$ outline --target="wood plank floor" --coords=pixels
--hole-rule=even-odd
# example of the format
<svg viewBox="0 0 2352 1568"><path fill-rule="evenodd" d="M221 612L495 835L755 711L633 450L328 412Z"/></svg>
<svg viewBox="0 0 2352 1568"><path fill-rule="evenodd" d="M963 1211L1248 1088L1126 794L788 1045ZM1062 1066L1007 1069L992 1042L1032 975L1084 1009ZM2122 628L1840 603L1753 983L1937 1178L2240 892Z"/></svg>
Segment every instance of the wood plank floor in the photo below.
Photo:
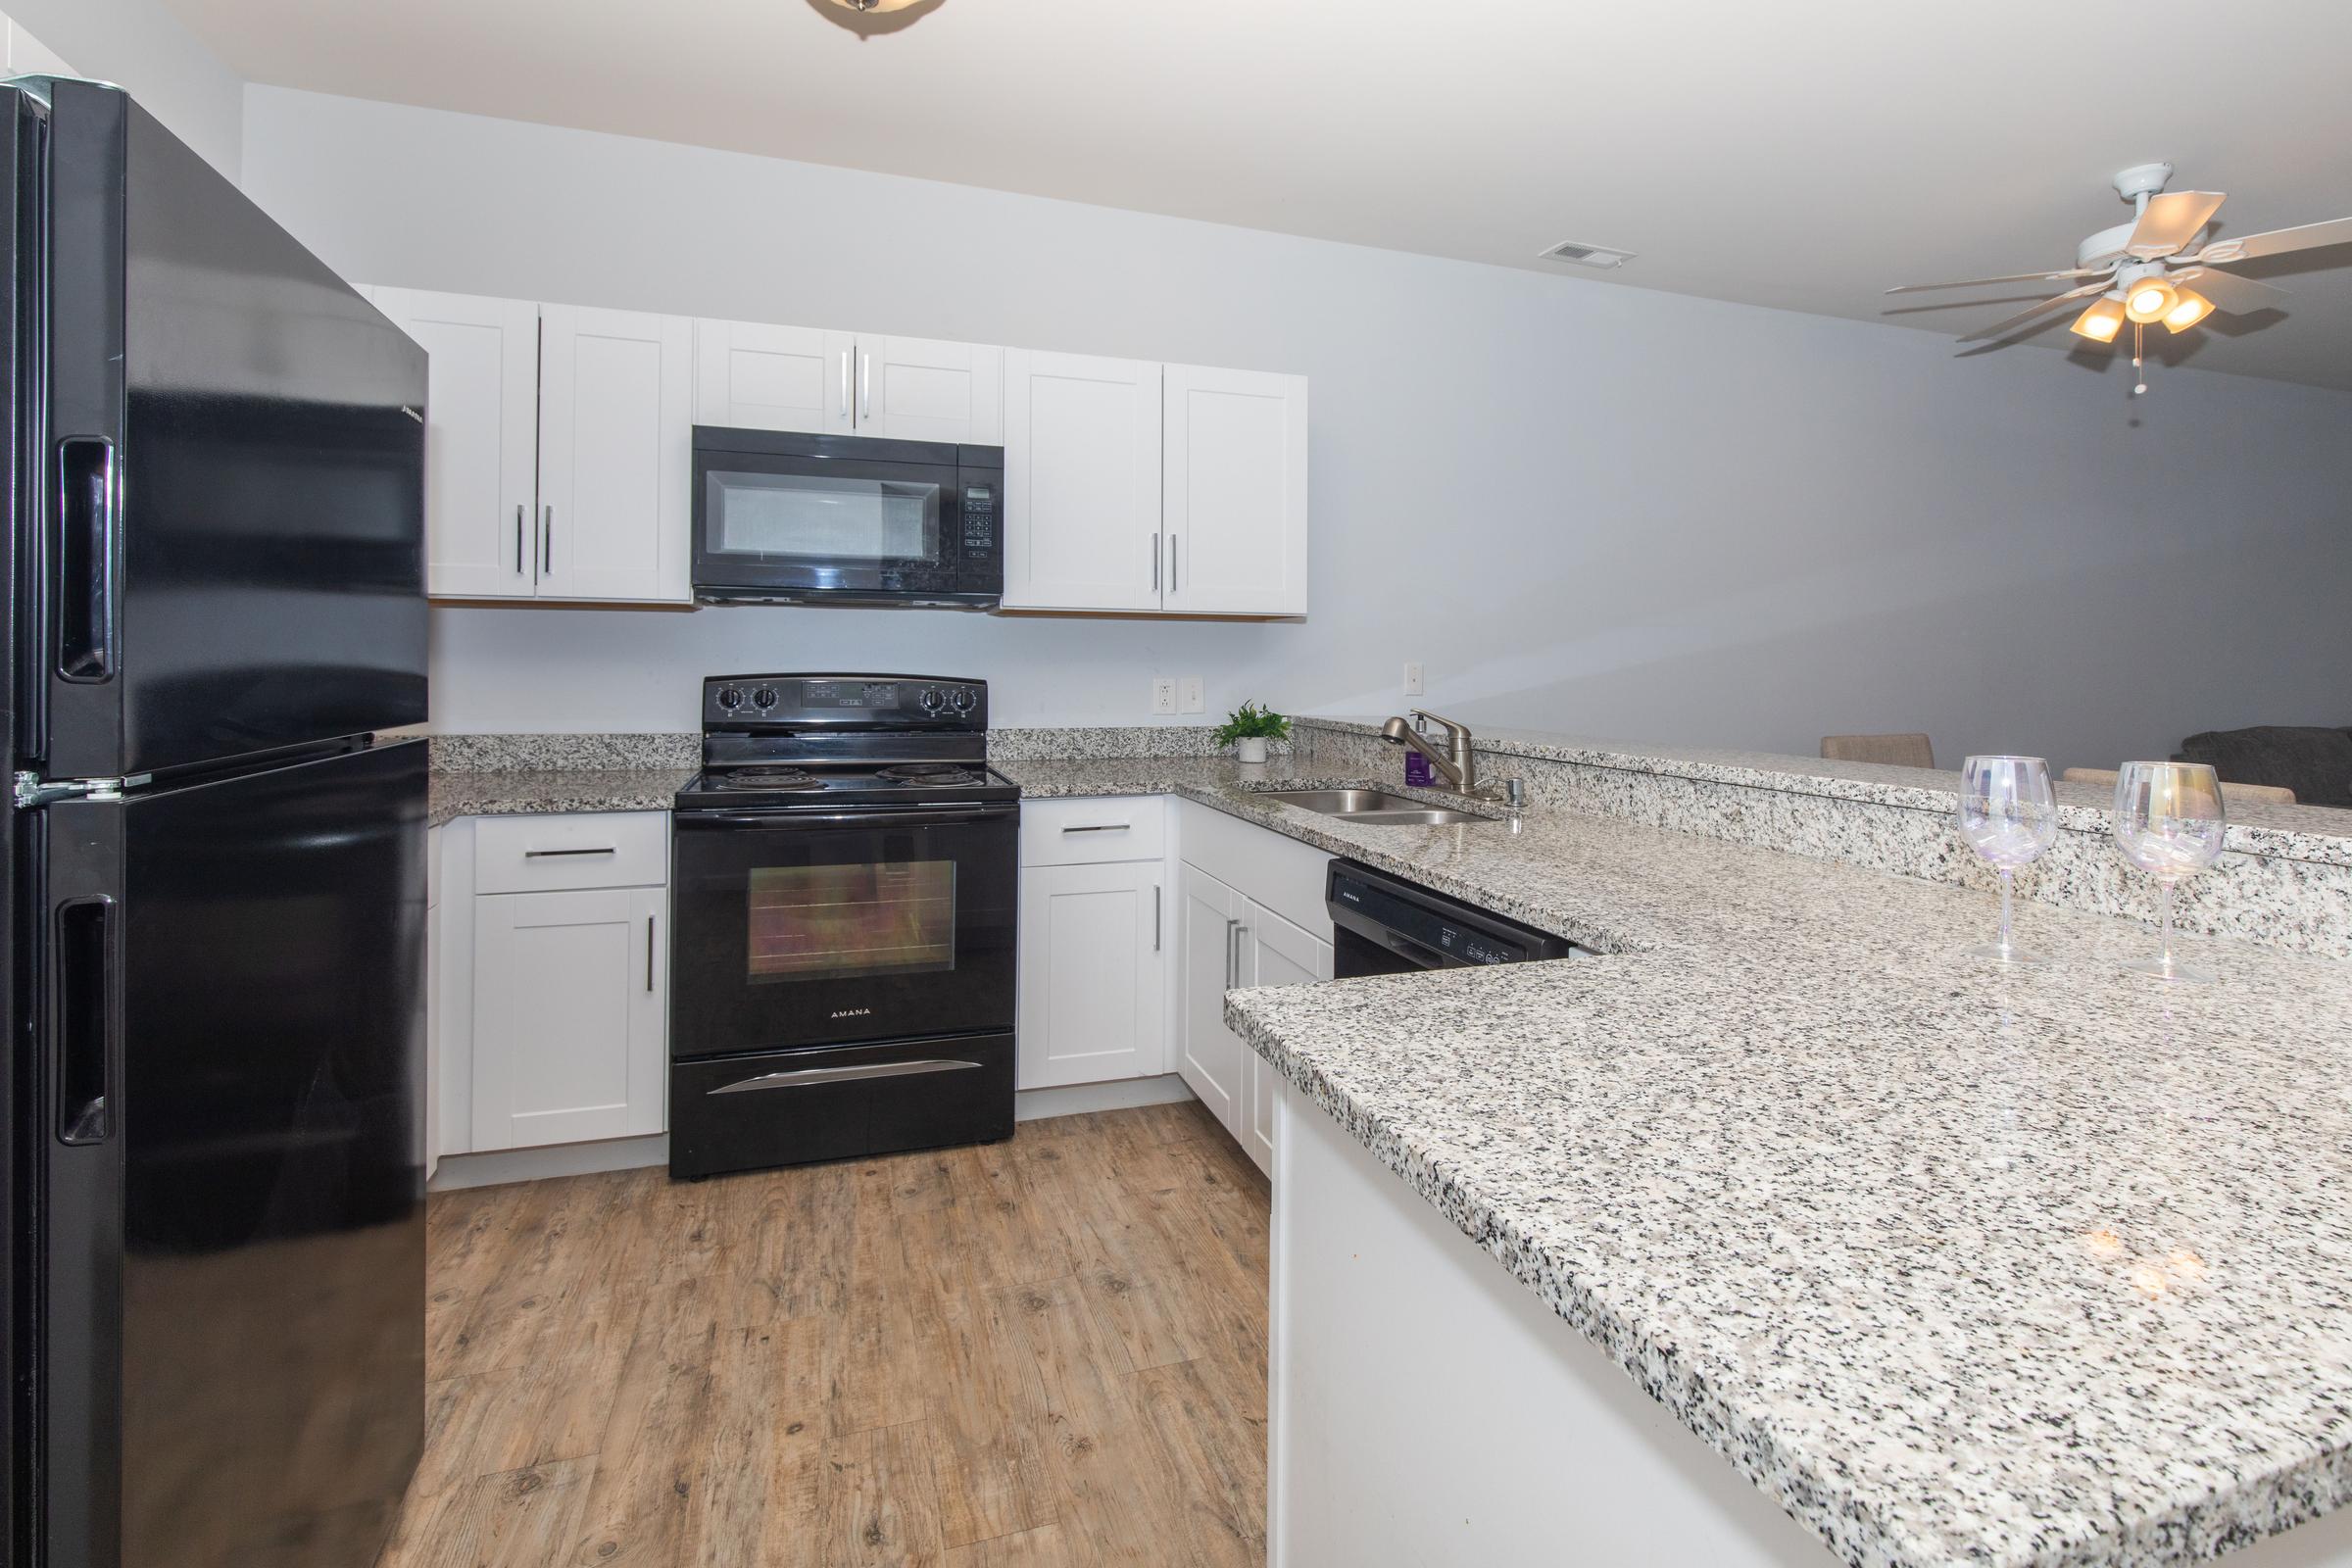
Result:
<svg viewBox="0 0 2352 1568"><path fill-rule="evenodd" d="M676 1184L653 1169L435 1195L429 1206L427 1450L378 1568L782 1568L919 1564L947 1568L1055 1568L1067 1564L1235 1565L1263 1563L1268 1188L1198 1103L1027 1122L1007 1144Z"/></svg>

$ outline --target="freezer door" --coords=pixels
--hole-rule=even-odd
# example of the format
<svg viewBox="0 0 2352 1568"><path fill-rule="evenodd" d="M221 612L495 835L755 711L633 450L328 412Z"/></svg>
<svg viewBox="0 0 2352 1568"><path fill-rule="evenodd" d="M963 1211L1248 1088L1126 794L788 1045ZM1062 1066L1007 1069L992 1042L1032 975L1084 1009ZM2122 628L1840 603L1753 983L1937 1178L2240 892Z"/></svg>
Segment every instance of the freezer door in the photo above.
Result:
<svg viewBox="0 0 2352 1568"><path fill-rule="evenodd" d="M85 1568L345 1568L372 1560L421 1448L424 1261L421 1148L425 796L424 746L413 742L108 803L60 803L37 811L43 852L39 1127L45 1161L41 1474L48 1562Z"/></svg>
<svg viewBox="0 0 2352 1568"><path fill-rule="evenodd" d="M120 90L66 80L55 85L48 122L48 314L47 420L31 585L38 623L24 747L49 778L116 777L214 761L424 720L426 613L423 593L424 352Z"/></svg>

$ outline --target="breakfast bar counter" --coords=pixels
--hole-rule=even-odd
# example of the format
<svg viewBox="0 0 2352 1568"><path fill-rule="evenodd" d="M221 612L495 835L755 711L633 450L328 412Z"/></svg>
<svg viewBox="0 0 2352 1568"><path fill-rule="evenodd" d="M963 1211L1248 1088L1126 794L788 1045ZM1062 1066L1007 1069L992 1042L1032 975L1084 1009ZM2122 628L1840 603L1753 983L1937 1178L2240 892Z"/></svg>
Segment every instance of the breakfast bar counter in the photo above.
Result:
<svg viewBox="0 0 2352 1568"><path fill-rule="evenodd" d="M1270 1536L1275 1563L1491 1561L2112 1565L2190 1562L2247 1547L2245 1563L2352 1563L2352 963L2234 939L2186 942L2217 983L2171 987L2120 967L2154 942L2142 923L2027 902L2019 935L2049 966L2012 971L1957 957L1995 918L1988 894L1571 809L1434 828L1356 824L1262 799L1261 790L1370 782L1372 770L1343 761L1127 758L1005 764L1033 795L1174 793L1576 941L1598 957L1232 993L1226 1019L1288 1082L1276 1174Z"/></svg>

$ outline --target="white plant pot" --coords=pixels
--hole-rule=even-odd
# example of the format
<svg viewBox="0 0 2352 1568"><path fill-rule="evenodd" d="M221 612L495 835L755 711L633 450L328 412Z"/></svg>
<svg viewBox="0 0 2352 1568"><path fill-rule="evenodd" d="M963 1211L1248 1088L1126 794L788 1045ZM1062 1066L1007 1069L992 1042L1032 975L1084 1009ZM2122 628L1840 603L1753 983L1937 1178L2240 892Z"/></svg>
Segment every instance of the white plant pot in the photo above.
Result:
<svg viewBox="0 0 2352 1568"><path fill-rule="evenodd" d="M1267 760L1268 743L1265 737L1249 737L1237 739L1236 744L1237 760L1244 763L1262 763Z"/></svg>

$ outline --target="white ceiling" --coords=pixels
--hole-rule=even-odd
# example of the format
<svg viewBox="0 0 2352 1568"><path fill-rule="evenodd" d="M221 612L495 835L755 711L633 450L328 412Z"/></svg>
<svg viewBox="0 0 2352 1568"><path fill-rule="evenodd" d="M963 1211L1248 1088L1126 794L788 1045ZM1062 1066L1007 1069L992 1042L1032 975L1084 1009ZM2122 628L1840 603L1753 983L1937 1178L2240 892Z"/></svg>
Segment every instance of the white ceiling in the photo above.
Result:
<svg viewBox="0 0 2352 1568"><path fill-rule="evenodd" d="M949 180L1958 334L2008 313L1883 297L1886 285L2071 265L2076 241L2130 215L2108 183L2117 169L2161 158L2179 166L2174 187L2230 191L2218 233L2242 233L2352 215L2352 5L2340 0L2059 5L2024 0L1936 6L1880 0L933 0L869 37L834 24L843 12L814 0L167 0L232 67L259 81ZM2352 388L2352 246L2240 267L2293 291L2291 307L2255 331L2228 318L2157 349L2202 368ZM1595 274L1533 259L1563 238L1639 252L1621 273ZM1953 300L2028 301L2038 289L1956 290ZM2062 311L2034 341L2069 347Z"/></svg>

